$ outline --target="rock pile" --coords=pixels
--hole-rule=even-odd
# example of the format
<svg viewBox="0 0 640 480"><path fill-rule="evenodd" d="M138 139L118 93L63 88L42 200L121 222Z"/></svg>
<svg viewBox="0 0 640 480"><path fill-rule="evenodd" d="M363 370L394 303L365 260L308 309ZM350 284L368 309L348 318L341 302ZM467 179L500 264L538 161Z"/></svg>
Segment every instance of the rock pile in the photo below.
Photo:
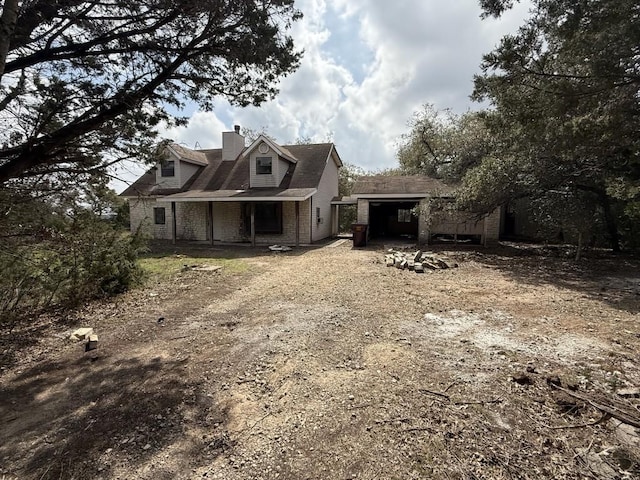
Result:
<svg viewBox="0 0 640 480"><path fill-rule="evenodd" d="M458 264L452 261L443 255L437 255L431 252L424 253L420 249L416 252L410 253L390 249L385 256L385 260L386 266L409 270L418 273L423 273L427 270L439 270L459 267Z"/></svg>

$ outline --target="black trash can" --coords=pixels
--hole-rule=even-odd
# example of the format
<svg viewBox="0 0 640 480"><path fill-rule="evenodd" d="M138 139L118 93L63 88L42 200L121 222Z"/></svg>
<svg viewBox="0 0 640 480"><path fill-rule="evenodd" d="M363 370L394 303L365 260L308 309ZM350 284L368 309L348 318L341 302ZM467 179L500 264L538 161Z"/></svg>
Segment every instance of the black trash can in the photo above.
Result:
<svg viewBox="0 0 640 480"><path fill-rule="evenodd" d="M367 234L368 224L354 223L353 225L352 223L353 244L354 247L365 247L367 244Z"/></svg>

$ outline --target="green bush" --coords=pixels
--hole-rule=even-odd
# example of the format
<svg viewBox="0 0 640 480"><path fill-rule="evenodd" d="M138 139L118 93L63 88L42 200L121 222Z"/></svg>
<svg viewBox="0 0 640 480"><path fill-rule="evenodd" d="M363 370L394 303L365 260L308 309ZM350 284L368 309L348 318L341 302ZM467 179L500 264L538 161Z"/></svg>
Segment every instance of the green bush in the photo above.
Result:
<svg viewBox="0 0 640 480"><path fill-rule="evenodd" d="M86 300L115 295L124 292L141 281L143 272L137 263L137 257L144 245L139 235L131 235L100 219L90 211L85 211L48 229L42 238L26 237L19 241L3 239L0 244L0 314L4 318L20 316L51 306L74 306Z"/></svg>

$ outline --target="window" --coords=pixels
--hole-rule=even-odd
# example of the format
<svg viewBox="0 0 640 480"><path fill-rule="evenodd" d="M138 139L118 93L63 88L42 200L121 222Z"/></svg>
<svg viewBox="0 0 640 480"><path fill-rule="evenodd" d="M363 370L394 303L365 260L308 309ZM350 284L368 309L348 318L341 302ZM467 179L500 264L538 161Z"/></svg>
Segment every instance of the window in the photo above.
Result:
<svg viewBox="0 0 640 480"><path fill-rule="evenodd" d="M412 211L409 209L398 209L398 223L410 223L412 220Z"/></svg>
<svg viewBox="0 0 640 480"><path fill-rule="evenodd" d="M256 157L256 174L260 175L263 174L272 174L272 157Z"/></svg>
<svg viewBox="0 0 640 480"><path fill-rule="evenodd" d="M172 160L166 160L162 162L161 167L161 176L164 177L171 177L175 176L175 162Z"/></svg>
<svg viewBox="0 0 640 480"><path fill-rule="evenodd" d="M255 234L282 234L282 202L262 202L255 204ZM248 203L244 205L244 217L245 233L250 236L251 226L251 207Z"/></svg>
<svg viewBox="0 0 640 480"><path fill-rule="evenodd" d="M154 207L154 223L158 225L164 225L166 220L165 219L165 208L163 207Z"/></svg>

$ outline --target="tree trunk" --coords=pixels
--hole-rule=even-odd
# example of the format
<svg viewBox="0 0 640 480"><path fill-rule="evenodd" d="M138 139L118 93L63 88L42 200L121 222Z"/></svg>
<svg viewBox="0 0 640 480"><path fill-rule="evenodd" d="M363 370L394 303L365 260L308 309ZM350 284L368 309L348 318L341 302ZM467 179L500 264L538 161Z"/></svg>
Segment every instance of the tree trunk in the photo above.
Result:
<svg viewBox="0 0 640 480"><path fill-rule="evenodd" d="M5 69L6 61L8 55L10 43L15 30L18 14L18 0L4 0L2 15L0 18L0 77L1 79Z"/></svg>
<svg viewBox="0 0 640 480"><path fill-rule="evenodd" d="M606 230L609 235L610 246L611 246L613 252L620 252L621 249L620 244L620 236L616 218L612 208L610 196L609 198L604 187L597 186L599 187L581 185L577 185L577 188L581 190L591 192L596 195L603 210Z"/></svg>
<svg viewBox="0 0 640 480"><path fill-rule="evenodd" d="M600 191L598 194L603 211L605 219L606 228L609 235L610 244L613 252L620 252L620 237L616 219L612 208L610 199L605 191Z"/></svg>

